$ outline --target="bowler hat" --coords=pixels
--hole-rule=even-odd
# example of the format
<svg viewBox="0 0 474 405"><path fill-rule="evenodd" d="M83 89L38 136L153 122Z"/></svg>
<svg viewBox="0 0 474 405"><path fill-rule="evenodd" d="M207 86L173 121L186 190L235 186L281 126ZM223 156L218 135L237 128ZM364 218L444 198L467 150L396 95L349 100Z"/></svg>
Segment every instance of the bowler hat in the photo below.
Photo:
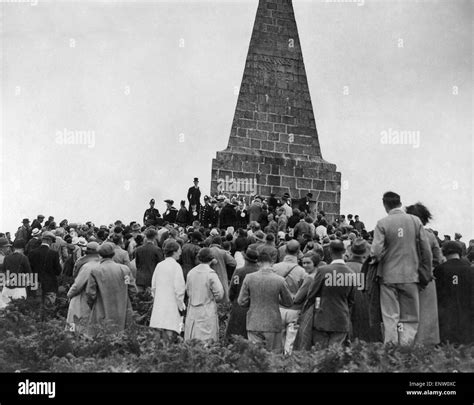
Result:
<svg viewBox="0 0 474 405"><path fill-rule="evenodd" d="M23 224L29 223L30 221L28 218L24 218L22 221Z"/></svg>
<svg viewBox="0 0 474 405"><path fill-rule="evenodd" d="M164 202L172 205L174 204L174 201L169 199L165 200L164 201Z"/></svg>
<svg viewBox="0 0 474 405"><path fill-rule="evenodd" d="M253 263L256 263L258 258L258 252L254 249L247 249L247 251L242 253L242 255L246 261Z"/></svg>

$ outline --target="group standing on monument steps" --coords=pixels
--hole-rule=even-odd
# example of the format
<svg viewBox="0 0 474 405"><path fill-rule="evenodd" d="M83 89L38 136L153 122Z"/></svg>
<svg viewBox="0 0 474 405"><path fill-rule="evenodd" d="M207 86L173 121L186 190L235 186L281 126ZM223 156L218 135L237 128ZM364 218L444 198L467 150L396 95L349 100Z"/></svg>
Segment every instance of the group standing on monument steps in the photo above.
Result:
<svg viewBox="0 0 474 405"><path fill-rule="evenodd" d="M64 220L57 224L53 217L38 216L32 223L25 217L12 242L9 232L0 234L0 272L2 287L0 307L5 307L14 299L40 300L45 310L55 305L59 287L58 279L69 276L67 329L93 337L99 330L124 331L133 321L132 298L139 293L151 293L153 300L149 325L167 342L195 339L204 341L233 340L235 336L262 343L269 350L288 353L333 345L349 345L356 339L405 345L474 342L474 239L465 245L460 234L440 240L437 232L427 227L432 215L421 202L403 208L399 194L386 192L381 200L388 215L379 220L374 230L369 232L357 215L327 217L323 211L316 212L311 193L299 200L292 201L290 195L261 197L255 194L249 204L241 197L224 195L204 196L202 205L199 182L196 178L178 210L172 200L164 200L166 208L161 216L153 198L143 217L143 227L136 222L125 225L120 221L97 227L91 222L74 224ZM225 337L219 335L218 307L221 303L228 309Z"/></svg>

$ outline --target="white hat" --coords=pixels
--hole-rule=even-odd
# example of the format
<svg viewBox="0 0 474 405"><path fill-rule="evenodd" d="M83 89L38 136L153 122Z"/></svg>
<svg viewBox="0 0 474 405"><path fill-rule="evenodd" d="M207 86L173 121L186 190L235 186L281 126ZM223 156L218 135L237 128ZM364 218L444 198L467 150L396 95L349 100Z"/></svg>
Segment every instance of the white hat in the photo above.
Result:
<svg viewBox="0 0 474 405"><path fill-rule="evenodd" d="M34 228L32 231L32 234L30 234L34 237L39 235L40 234L40 230L38 228Z"/></svg>
<svg viewBox="0 0 474 405"><path fill-rule="evenodd" d="M87 240L83 237L79 237L78 240L77 245L81 247L84 247L84 249L87 245Z"/></svg>

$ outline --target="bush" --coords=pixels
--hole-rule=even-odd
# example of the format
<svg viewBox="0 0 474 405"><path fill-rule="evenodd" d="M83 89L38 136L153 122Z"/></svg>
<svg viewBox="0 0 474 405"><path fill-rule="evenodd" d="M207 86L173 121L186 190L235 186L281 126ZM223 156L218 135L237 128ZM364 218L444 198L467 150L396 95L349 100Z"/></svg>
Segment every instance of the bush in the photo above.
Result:
<svg viewBox="0 0 474 405"><path fill-rule="evenodd" d="M151 310L150 296L144 293L133 301L137 322L123 333L111 334L104 329L93 339L65 330L65 304L59 298L56 308L43 312L37 300L19 300L13 302L0 312L0 371L7 372L21 371L28 372L206 372L363 372L474 372L474 346L443 345L435 348L422 346L404 347L356 341L349 347L335 347L307 352L295 352L291 355L269 353L261 344L253 344L242 338L237 338L230 344L219 342L204 344L196 340L174 344L168 344L159 339L156 331L146 326ZM224 333L228 307L219 305L220 337Z"/></svg>

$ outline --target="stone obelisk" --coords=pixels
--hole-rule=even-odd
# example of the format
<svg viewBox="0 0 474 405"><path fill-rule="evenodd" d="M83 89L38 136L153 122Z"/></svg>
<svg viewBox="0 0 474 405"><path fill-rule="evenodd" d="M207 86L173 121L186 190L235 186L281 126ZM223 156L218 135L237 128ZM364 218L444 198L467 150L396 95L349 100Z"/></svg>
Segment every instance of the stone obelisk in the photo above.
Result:
<svg viewBox="0 0 474 405"><path fill-rule="evenodd" d="M266 198L272 193L282 196L286 191L294 201L311 192L319 210L323 209L330 218L339 214L341 173L336 171L336 167L322 158L298 32L291 0L260 0L253 29L228 145L225 150L218 152L212 163L211 194L222 192L228 196L258 194Z"/></svg>

